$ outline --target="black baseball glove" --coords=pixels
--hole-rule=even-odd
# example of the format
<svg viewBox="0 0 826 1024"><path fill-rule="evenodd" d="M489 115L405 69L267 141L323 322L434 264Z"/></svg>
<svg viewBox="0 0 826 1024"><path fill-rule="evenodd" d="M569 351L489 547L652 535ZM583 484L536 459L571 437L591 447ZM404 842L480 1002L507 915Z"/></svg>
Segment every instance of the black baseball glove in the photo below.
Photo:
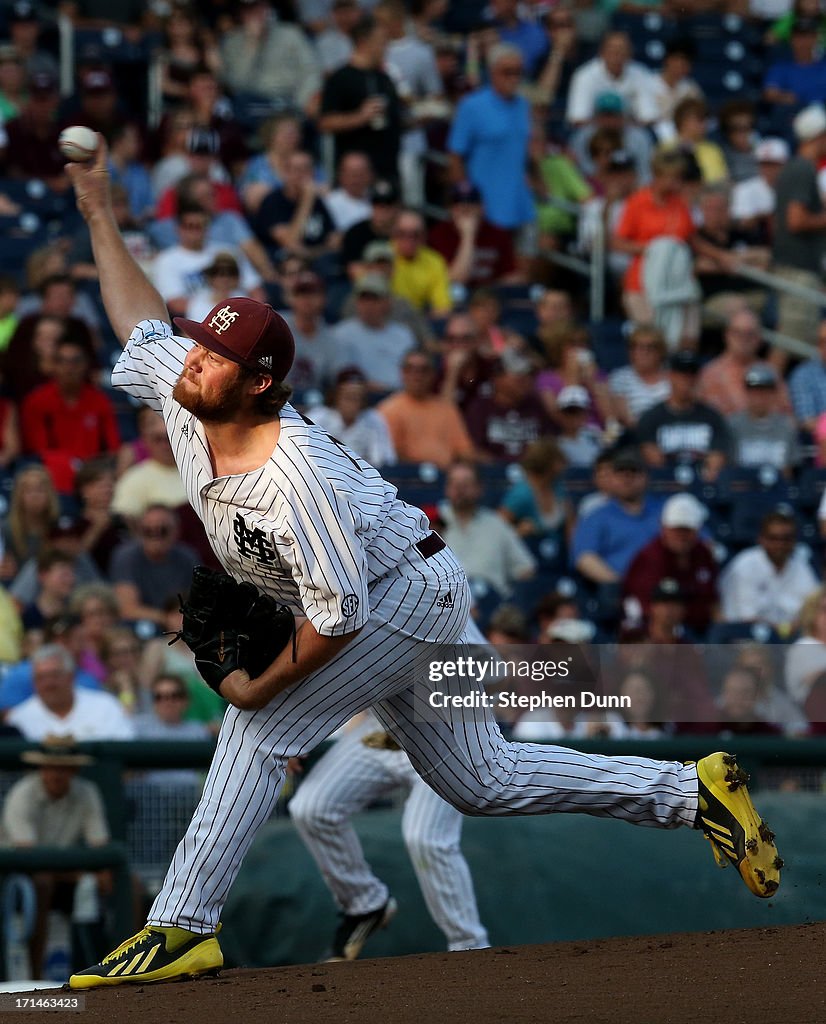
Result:
<svg viewBox="0 0 826 1024"><path fill-rule="evenodd" d="M218 693L224 678L237 669L244 669L252 679L261 674L291 640L293 647L293 660L295 660L295 623L292 611L268 595L260 593L253 584L246 582L239 583L227 574L199 566L193 570L192 582L187 601L181 601L182 627L169 643L182 639L193 652L198 670L208 685Z"/></svg>

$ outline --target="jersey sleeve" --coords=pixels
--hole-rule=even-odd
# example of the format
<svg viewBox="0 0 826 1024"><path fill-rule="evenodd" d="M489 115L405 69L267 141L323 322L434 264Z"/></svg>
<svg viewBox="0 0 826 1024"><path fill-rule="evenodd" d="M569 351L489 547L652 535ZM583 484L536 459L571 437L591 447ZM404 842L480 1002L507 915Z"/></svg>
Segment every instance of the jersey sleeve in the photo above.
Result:
<svg viewBox="0 0 826 1024"><path fill-rule="evenodd" d="M305 614L320 635L339 636L361 629L369 617L368 574L364 547L357 530L356 514L345 497L339 495L330 483L320 475L304 477L297 471L283 506L279 550L291 570Z"/></svg>
<svg viewBox="0 0 826 1024"><path fill-rule="evenodd" d="M164 321L152 319L141 321L133 331L113 370L112 384L161 413L164 400L169 396L180 375L186 355L194 343L190 340L174 336L170 325Z"/></svg>

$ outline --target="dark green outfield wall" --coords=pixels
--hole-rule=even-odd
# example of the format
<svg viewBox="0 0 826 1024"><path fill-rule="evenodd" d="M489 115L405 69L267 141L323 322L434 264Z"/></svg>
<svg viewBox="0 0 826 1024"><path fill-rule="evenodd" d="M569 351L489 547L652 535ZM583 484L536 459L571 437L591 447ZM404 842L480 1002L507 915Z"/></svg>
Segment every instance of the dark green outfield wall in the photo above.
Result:
<svg viewBox="0 0 826 1024"><path fill-rule="evenodd" d="M481 913L494 946L610 936L787 924L826 919L826 795L760 793L759 808L778 835L778 845L787 865L779 895L768 902L752 897L732 868L722 871L716 867L706 841L698 833L683 829L672 832L638 828L620 822L569 815L503 819L465 819L463 847L474 875ZM249 853L223 915L222 943L229 963L259 966L315 961L322 955L336 924L335 906L289 822L277 821L264 828ZM379 810L361 816L355 821L369 860L396 896L401 908L393 926L370 941L371 955L395 955L444 949L444 939L427 915L401 840L399 813Z"/></svg>

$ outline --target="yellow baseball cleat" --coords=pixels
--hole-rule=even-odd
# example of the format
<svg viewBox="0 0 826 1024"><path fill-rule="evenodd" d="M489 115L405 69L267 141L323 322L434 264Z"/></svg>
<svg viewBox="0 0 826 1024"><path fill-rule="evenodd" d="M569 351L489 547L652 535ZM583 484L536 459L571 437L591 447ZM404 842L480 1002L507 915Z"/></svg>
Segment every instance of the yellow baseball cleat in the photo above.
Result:
<svg viewBox="0 0 826 1024"><path fill-rule="evenodd" d="M721 868L733 862L748 888L759 898L769 898L778 890L783 862L779 856L774 841L774 834L761 819L754 806L747 789L748 776L738 765L735 756L718 751L697 762L699 804L696 825L710 842L715 859Z"/></svg>
<svg viewBox="0 0 826 1024"><path fill-rule="evenodd" d="M206 973L216 973L223 965L223 955L215 935L201 935L180 928L148 926L140 932L120 945L103 959L101 963L70 977L69 982L70 989L86 989L104 986L193 978Z"/></svg>

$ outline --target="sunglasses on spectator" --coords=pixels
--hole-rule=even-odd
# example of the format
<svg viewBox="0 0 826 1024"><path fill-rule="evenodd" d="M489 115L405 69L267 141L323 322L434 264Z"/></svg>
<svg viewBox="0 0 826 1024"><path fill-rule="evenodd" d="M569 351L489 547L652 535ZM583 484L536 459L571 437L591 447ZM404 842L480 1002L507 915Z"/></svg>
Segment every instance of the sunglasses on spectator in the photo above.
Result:
<svg viewBox="0 0 826 1024"><path fill-rule="evenodd" d="M470 342L475 340L475 334L467 332L466 333L456 332L448 333L444 335L444 341L461 342Z"/></svg>
<svg viewBox="0 0 826 1024"><path fill-rule="evenodd" d="M404 238L418 238L422 236L423 232L421 229L397 229L393 232L395 237Z"/></svg>
<svg viewBox="0 0 826 1024"><path fill-rule="evenodd" d="M522 66L518 67L500 67L495 69L495 73L496 73L504 77L521 77L523 73Z"/></svg>
<svg viewBox="0 0 826 1024"><path fill-rule="evenodd" d="M183 700L187 697L182 691L157 691L153 693L153 701L157 703L158 702L170 700Z"/></svg>
<svg viewBox="0 0 826 1024"><path fill-rule="evenodd" d="M771 542L784 543L792 543L796 541L796 535L794 532L772 533L771 532L764 534L764 539Z"/></svg>
<svg viewBox="0 0 826 1024"><path fill-rule="evenodd" d="M655 342L634 342L629 345L629 349L656 350L660 348L659 344Z"/></svg>
<svg viewBox="0 0 826 1024"><path fill-rule="evenodd" d="M431 372L431 366L426 363L415 363L404 365L402 368L403 372L414 373L427 373Z"/></svg>
<svg viewBox="0 0 826 1024"><path fill-rule="evenodd" d="M144 538L151 539L161 539L170 536L172 532L171 528L166 526L159 526L157 527L146 527L141 530L141 534Z"/></svg>

